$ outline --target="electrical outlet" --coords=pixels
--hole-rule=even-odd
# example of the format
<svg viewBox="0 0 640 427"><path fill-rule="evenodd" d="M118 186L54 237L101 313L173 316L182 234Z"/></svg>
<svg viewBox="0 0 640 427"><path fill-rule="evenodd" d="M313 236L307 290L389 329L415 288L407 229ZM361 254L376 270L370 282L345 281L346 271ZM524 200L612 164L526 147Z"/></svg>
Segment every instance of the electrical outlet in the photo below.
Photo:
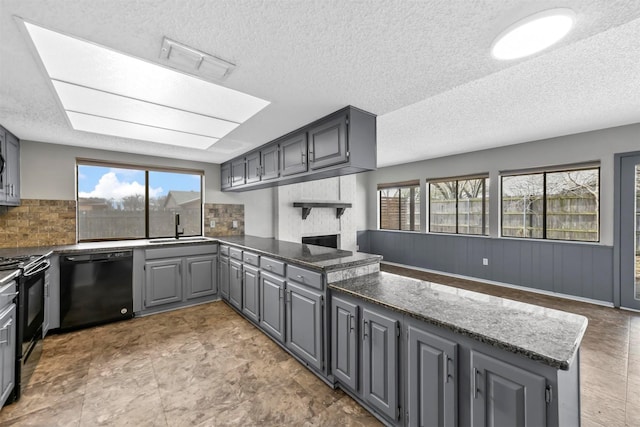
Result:
<svg viewBox="0 0 640 427"><path fill-rule="evenodd" d="M211 220L210 223L210 228L215 228L216 223L215 220Z"/></svg>
<svg viewBox="0 0 640 427"><path fill-rule="evenodd" d="M482 262L484 266L488 266L489 265L489 261L488 258L484 258L483 257Z"/></svg>
<svg viewBox="0 0 640 427"><path fill-rule="evenodd" d="M232 223L232 228L238 228L238 222L237 220L233 220Z"/></svg>

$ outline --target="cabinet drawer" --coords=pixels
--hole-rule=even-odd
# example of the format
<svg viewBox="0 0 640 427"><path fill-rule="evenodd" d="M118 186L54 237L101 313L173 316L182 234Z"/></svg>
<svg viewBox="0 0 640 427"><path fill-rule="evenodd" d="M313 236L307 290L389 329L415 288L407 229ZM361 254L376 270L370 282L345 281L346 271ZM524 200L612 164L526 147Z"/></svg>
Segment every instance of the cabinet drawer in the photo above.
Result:
<svg viewBox="0 0 640 427"><path fill-rule="evenodd" d="M226 245L221 245L220 248L221 254L227 256L229 256L230 247Z"/></svg>
<svg viewBox="0 0 640 427"><path fill-rule="evenodd" d="M317 272L312 271L291 265L287 265L287 278L298 283L315 288L321 290L323 289L322 274Z"/></svg>
<svg viewBox="0 0 640 427"><path fill-rule="evenodd" d="M238 260L241 261L243 260L242 256L243 252L242 250L235 248L229 248L229 255L230 257Z"/></svg>
<svg viewBox="0 0 640 427"><path fill-rule="evenodd" d="M248 264L258 267L259 265L259 255L254 254L252 253L244 252L243 257L243 261Z"/></svg>
<svg viewBox="0 0 640 427"><path fill-rule="evenodd" d="M11 302L16 296L16 281L13 280L8 283L0 287L0 310Z"/></svg>
<svg viewBox="0 0 640 427"><path fill-rule="evenodd" d="M260 260L260 267L264 270L281 276L285 276L285 263L280 261L275 260L271 258L266 257L262 256Z"/></svg>

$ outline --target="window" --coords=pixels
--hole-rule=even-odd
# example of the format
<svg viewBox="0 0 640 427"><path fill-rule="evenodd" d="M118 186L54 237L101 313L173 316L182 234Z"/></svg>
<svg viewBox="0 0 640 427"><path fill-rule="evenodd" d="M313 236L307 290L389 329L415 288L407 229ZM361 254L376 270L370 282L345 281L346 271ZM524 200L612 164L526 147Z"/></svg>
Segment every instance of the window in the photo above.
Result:
<svg viewBox="0 0 640 427"><path fill-rule="evenodd" d="M579 169L555 171L543 171L526 174L502 175L502 236L509 237L581 241L599 241L599 166Z"/></svg>
<svg viewBox="0 0 640 427"><path fill-rule="evenodd" d="M409 181L409 182L390 184L379 184L378 187L380 211L380 229L412 231L420 231L420 187L418 181Z"/></svg>
<svg viewBox="0 0 640 427"><path fill-rule="evenodd" d="M429 232L477 235L488 235L489 193L489 177L470 177L466 178L433 181L429 181Z"/></svg>
<svg viewBox="0 0 640 427"><path fill-rule="evenodd" d="M110 240L167 237L175 236L175 222L176 214L180 214L180 231L184 231L184 236L202 235L202 171L165 170L118 165L112 165L89 161L78 161L77 168L77 212L79 241Z"/></svg>

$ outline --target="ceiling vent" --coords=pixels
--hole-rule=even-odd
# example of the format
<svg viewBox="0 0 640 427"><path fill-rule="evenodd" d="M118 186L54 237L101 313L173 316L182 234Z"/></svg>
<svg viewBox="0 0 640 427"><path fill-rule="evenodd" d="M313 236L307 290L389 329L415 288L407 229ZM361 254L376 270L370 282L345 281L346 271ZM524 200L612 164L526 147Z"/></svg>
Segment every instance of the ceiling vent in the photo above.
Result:
<svg viewBox="0 0 640 427"><path fill-rule="evenodd" d="M204 79L221 81L226 79L231 73L235 69L236 65L219 57L203 52L168 38L164 36L160 56L161 62L168 66L193 75L198 76Z"/></svg>

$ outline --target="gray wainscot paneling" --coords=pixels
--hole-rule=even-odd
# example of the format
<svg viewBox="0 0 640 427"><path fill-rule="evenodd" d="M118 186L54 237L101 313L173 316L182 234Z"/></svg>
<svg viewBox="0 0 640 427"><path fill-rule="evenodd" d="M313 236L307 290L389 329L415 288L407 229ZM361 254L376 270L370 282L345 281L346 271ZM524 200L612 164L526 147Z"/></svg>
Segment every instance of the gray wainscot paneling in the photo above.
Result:
<svg viewBox="0 0 640 427"><path fill-rule="evenodd" d="M595 244L568 242L524 240L472 236L374 230L358 231L358 244L361 251L382 255L385 261L423 268L437 271L482 279L599 301L613 303L613 247ZM483 258L487 258L490 265L483 265Z"/></svg>

